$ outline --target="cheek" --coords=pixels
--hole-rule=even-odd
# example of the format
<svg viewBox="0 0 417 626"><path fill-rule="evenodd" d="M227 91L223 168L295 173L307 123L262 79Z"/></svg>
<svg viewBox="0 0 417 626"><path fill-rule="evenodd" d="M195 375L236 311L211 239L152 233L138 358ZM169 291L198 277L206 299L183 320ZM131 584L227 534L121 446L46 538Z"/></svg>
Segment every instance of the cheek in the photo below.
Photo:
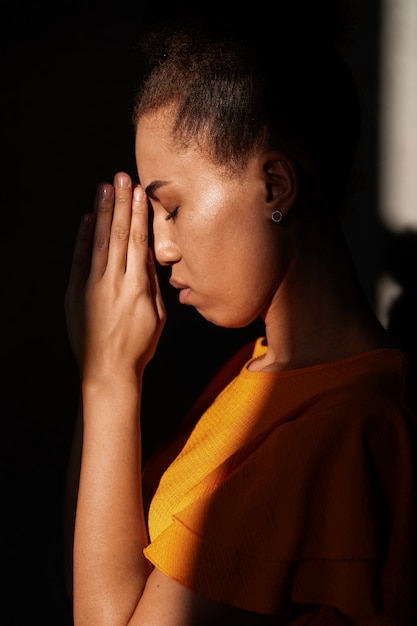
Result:
<svg viewBox="0 0 417 626"><path fill-rule="evenodd" d="M216 211L213 205L205 210L205 207L200 205L199 210L194 210L188 215L180 216L175 226L182 251L195 261L198 265L211 259L213 262L229 248L228 240L230 237L230 229L220 209Z"/></svg>
<svg viewBox="0 0 417 626"><path fill-rule="evenodd" d="M269 237L269 225L262 217L257 194L253 187L232 185L222 186L207 182L205 195L195 193L195 204L185 209L174 226L182 252L189 262L201 267L204 262L207 271L220 267L226 278L233 275L241 281L247 271L251 275L258 264L266 262L262 258L268 259Z"/></svg>

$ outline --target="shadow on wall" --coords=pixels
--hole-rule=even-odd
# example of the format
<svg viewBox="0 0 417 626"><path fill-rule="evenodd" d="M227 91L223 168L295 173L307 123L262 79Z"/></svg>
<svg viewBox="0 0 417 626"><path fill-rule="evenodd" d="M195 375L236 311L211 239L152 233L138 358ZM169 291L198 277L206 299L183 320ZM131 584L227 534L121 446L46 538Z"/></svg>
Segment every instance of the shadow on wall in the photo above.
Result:
<svg viewBox="0 0 417 626"><path fill-rule="evenodd" d="M396 340L401 348L417 362L417 275L416 271L417 265L417 231L411 230L406 230L398 234L386 231L383 247L384 256L382 269L384 273L392 279L399 287L400 293L391 303L387 311L387 329Z"/></svg>
<svg viewBox="0 0 417 626"><path fill-rule="evenodd" d="M365 293L372 307L385 327L405 352L415 359L417 358L417 334L415 323L417 316L417 232L414 228L390 229L382 215L386 210L386 186L399 182L386 175L391 173L393 153L386 144L385 129L387 118L393 114L391 98L386 98L392 86L387 77L387 69L393 72L389 55L396 55L396 47L392 44L388 51L385 46L390 39L385 31L397 27L387 16L388 8L404 21L406 16L395 0L351 0L341 3L349 8L351 31L342 49L355 75L362 103L362 130L360 144L349 191L346 199L345 230L349 246ZM391 212L399 213L396 202L403 202L391 186L388 203ZM410 82L405 83L407 76L403 75L402 80L395 83L404 93ZM409 208L414 200L412 191L407 203ZM414 213L411 217L413 225L417 216L417 203ZM407 141L413 129L404 129ZM400 156L404 158L404 146L400 146ZM399 136L395 136L395 145L398 149ZM407 176L412 172L408 162ZM408 48L403 54L411 54ZM384 167L388 167L388 172L384 172ZM394 220L398 224L399 216Z"/></svg>

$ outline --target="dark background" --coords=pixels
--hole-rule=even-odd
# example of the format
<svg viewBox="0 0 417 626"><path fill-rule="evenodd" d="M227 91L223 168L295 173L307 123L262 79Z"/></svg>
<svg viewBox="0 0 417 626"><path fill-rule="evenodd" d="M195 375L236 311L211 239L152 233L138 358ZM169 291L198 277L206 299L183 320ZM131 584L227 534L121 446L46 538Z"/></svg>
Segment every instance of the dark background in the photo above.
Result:
<svg viewBox="0 0 417 626"><path fill-rule="evenodd" d="M4 599L1 610L4 625L35 623L58 626L71 625L71 609L64 590L62 534L62 505L66 467L77 402L77 374L66 337L63 304L75 233L82 213L91 210L96 185L103 179L112 180L115 171L125 170L135 177L134 144L131 110L138 71L136 36L141 3L39 3L17 2L3 10L1 25L1 141L2 155L1 222L1 334L2 386L1 390L3 507L2 558ZM355 73L364 106L363 136L347 202L349 210L345 223L347 236L363 287L373 307L380 273L391 273L405 289L392 314L390 330L410 353L416 355L416 337L410 321L416 318L416 289L413 269L416 265L416 233L393 234L386 231L379 219L377 201L379 2L374 0L352 2L350 34L345 43L346 55ZM180 310L173 293L163 286L169 318L156 358L148 369L144 397L144 457L171 429L218 363L242 343L258 334L261 328L257 323L245 330L227 331L211 326L190 309Z"/></svg>

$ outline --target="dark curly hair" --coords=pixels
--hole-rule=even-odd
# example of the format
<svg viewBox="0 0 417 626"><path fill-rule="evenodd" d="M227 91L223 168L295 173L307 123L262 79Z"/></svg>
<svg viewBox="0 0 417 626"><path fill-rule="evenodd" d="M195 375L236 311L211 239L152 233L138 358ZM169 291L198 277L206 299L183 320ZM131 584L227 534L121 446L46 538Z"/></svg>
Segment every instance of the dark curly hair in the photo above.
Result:
<svg viewBox="0 0 417 626"><path fill-rule="evenodd" d="M282 33L272 32L268 21L254 23L252 19L214 20L197 18L188 14L158 22L143 39L143 50L147 63L144 79L138 93L134 114L135 124L141 116L167 106L175 110L174 138L181 146L198 140L213 161L226 167L233 173L243 168L251 155L265 148L282 150L294 160L307 183L318 185L321 194L333 201L341 196L356 151L360 125L360 107L354 80L345 60L332 44L325 40L312 42L305 32L301 36L286 26L285 20L281 23Z"/></svg>

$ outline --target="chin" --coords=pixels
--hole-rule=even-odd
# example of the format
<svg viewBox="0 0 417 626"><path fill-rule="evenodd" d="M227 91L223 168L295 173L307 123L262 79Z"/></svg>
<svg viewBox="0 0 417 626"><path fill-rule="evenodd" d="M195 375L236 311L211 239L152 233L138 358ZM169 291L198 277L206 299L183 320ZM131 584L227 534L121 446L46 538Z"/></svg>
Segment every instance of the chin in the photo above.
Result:
<svg viewBox="0 0 417 626"><path fill-rule="evenodd" d="M243 328L248 326L258 318L258 316L243 318L239 316L235 315L229 315L227 316L223 314L214 315L196 308L197 312L205 319L210 323L216 326L224 328L235 329Z"/></svg>

